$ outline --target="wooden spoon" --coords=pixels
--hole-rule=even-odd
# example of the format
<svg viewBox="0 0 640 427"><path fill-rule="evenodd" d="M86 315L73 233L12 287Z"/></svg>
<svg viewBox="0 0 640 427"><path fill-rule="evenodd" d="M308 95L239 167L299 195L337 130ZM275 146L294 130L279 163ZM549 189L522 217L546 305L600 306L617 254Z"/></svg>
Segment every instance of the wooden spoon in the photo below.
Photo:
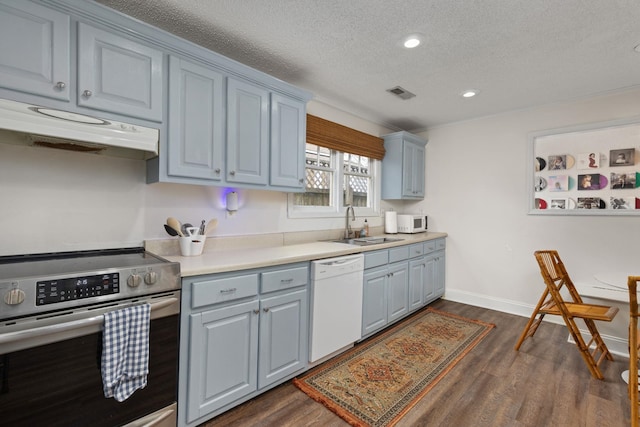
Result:
<svg viewBox="0 0 640 427"><path fill-rule="evenodd" d="M214 219L210 220L206 227L205 228L205 235L208 235L210 231L211 231L217 227L218 221L215 217Z"/></svg>
<svg viewBox="0 0 640 427"><path fill-rule="evenodd" d="M181 223L176 219L172 217L168 217L166 222L168 226L169 226L175 230L179 236L184 237L184 235L182 231L181 230Z"/></svg>

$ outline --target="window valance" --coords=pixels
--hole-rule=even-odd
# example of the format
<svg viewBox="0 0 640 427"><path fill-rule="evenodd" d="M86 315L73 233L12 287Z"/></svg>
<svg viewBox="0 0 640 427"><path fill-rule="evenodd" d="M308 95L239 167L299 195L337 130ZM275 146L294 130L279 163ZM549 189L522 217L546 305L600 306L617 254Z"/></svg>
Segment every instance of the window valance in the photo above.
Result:
<svg viewBox="0 0 640 427"><path fill-rule="evenodd" d="M313 144L340 151L364 156L379 160L383 159L385 152L383 139L350 128L312 115L307 114L307 143Z"/></svg>

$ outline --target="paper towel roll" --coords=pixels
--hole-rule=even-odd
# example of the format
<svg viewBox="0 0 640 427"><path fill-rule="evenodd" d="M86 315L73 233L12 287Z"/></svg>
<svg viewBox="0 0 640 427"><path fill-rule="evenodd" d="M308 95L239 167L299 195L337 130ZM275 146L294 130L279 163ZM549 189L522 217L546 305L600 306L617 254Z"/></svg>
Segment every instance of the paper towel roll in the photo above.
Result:
<svg viewBox="0 0 640 427"><path fill-rule="evenodd" d="M385 233L390 234L394 234L398 233L397 228L397 212L393 211L386 211L385 214Z"/></svg>

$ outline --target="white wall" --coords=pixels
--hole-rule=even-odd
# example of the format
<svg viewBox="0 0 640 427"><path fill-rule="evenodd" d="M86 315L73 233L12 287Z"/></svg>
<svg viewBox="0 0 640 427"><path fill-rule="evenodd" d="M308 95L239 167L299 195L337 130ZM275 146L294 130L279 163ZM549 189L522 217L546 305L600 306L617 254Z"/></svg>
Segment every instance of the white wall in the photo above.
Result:
<svg viewBox="0 0 640 427"><path fill-rule="evenodd" d="M588 217L527 215L527 135L531 132L640 116L640 89L635 89L567 103L519 111L434 128L422 135L428 138L427 155L426 199L414 207L424 208L429 216L429 228L449 233L447 245L447 298L528 316L544 288L532 253L539 249L557 249L575 283L590 285L597 284L592 275L609 273L640 274L640 217L600 216ZM640 134L635 148L640 148Z"/></svg>

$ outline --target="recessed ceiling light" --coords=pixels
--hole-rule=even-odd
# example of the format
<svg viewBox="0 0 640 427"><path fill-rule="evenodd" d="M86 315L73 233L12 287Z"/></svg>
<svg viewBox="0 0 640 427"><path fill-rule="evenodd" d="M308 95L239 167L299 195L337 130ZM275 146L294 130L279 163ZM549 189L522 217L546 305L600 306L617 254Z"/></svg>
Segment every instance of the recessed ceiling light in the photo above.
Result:
<svg viewBox="0 0 640 427"><path fill-rule="evenodd" d="M470 98L476 96L479 92L478 90L470 89L468 90L466 90L461 93L461 96L465 98Z"/></svg>
<svg viewBox="0 0 640 427"><path fill-rule="evenodd" d="M411 37L413 38L409 38L404 41L404 46L407 48L414 48L420 45L421 41L417 38Z"/></svg>
<svg viewBox="0 0 640 427"><path fill-rule="evenodd" d="M420 45L422 42L424 38L421 34L412 34L407 36L403 38L401 42L403 47L410 49L414 48Z"/></svg>

